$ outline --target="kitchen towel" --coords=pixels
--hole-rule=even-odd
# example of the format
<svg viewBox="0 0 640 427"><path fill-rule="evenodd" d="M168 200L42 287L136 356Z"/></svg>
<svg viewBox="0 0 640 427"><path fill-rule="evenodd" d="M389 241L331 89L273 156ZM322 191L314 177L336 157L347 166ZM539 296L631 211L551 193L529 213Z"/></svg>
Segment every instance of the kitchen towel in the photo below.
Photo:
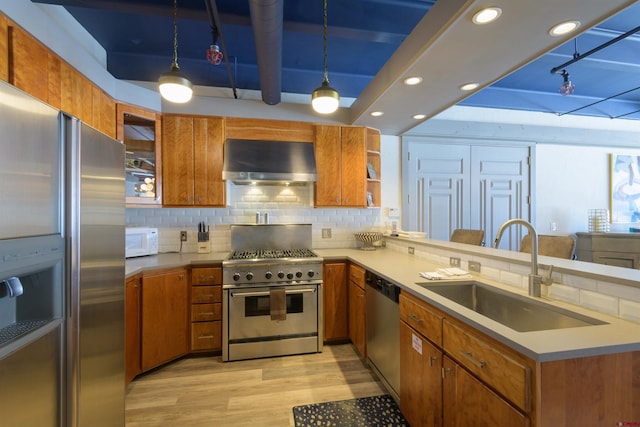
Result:
<svg viewBox="0 0 640 427"><path fill-rule="evenodd" d="M286 293L285 289L273 289L269 291L270 301L270 310L271 320L286 320L287 310Z"/></svg>
<svg viewBox="0 0 640 427"><path fill-rule="evenodd" d="M450 268L443 268L439 269L434 272L420 272L419 275L424 278L431 280L446 280L467 279L471 279L473 276L466 271L455 267Z"/></svg>

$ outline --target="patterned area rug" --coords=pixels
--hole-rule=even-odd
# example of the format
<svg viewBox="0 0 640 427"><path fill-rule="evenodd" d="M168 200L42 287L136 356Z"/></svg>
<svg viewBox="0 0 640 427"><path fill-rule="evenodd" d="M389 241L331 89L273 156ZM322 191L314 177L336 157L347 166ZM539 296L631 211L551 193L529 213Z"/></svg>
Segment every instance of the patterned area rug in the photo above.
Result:
<svg viewBox="0 0 640 427"><path fill-rule="evenodd" d="M293 408L295 427L410 427L403 416L394 400L388 395L382 395L363 398L298 406Z"/></svg>

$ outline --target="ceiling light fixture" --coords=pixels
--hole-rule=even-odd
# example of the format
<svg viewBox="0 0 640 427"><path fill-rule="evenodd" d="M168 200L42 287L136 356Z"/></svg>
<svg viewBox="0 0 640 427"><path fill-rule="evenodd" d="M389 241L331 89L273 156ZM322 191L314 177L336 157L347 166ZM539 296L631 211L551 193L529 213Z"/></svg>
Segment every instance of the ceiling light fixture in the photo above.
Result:
<svg viewBox="0 0 640 427"><path fill-rule="evenodd" d="M183 103L187 102L191 99L193 94L192 83L180 72L177 60L177 0L174 0L173 13L173 29L174 33L173 48L173 60L170 71L161 75L159 79L159 90L162 97L168 101L176 103Z"/></svg>
<svg viewBox="0 0 640 427"><path fill-rule="evenodd" d="M493 22L499 18L502 13L502 9L498 7L489 7L481 10L474 14L472 18L472 22L479 25L487 24Z"/></svg>
<svg viewBox="0 0 640 427"><path fill-rule="evenodd" d="M420 84L423 80L421 77L415 76L411 76L413 77L408 77L403 80L403 82L405 85L412 86Z"/></svg>
<svg viewBox="0 0 640 427"><path fill-rule="evenodd" d="M324 0L323 27L323 46L324 56L323 79L321 86L314 90L312 94L312 106L315 111L321 114L330 114L334 112L338 109L340 97L338 92L329 86L327 63L327 0Z"/></svg>
<svg viewBox="0 0 640 427"><path fill-rule="evenodd" d="M421 120L426 118L426 115L424 114L416 114L412 116L412 118L417 120Z"/></svg>
<svg viewBox="0 0 640 427"><path fill-rule="evenodd" d="M575 86L573 85L569 79L569 74L566 70L562 70L562 72L560 73L563 78L563 82L559 89L559 91L563 96L570 95L574 93Z"/></svg>
<svg viewBox="0 0 640 427"><path fill-rule="evenodd" d="M479 84L474 82L470 83L467 83L460 86L460 90L465 91L470 91L475 89L479 87Z"/></svg>
<svg viewBox="0 0 640 427"><path fill-rule="evenodd" d="M381 111L374 111L369 114L373 117L379 117L383 115L385 113Z"/></svg>
<svg viewBox="0 0 640 427"><path fill-rule="evenodd" d="M549 31L549 35L556 37L564 35L574 31L581 25L580 21L567 21L554 25Z"/></svg>

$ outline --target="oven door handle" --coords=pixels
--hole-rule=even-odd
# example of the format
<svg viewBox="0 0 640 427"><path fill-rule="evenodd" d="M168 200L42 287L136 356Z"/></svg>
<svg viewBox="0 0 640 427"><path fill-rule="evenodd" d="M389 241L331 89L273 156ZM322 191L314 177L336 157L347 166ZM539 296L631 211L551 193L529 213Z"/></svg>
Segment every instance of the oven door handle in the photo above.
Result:
<svg viewBox="0 0 640 427"><path fill-rule="evenodd" d="M234 297L236 296L241 297L249 297L266 296L270 295L270 291L259 291L251 292L235 291L231 291L229 296ZM316 288L307 288L309 289L286 290L284 293L288 295L295 294L311 293L316 292Z"/></svg>

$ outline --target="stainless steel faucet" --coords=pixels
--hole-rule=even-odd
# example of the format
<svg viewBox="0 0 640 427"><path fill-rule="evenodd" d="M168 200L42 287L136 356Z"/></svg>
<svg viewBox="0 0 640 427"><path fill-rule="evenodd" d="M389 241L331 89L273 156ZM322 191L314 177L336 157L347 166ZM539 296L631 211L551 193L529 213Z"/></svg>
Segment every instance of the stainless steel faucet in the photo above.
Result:
<svg viewBox="0 0 640 427"><path fill-rule="evenodd" d="M519 218L515 218L505 221L499 228L497 232L496 238L493 244L493 248L498 248L502 236L505 230L510 226L516 224L524 226L528 231L531 236L531 272L529 276L529 296L537 297L541 297L541 284L550 285L552 281L551 282L552 265L550 269L548 277L544 278L538 274L538 236L536 231L532 224L525 220Z"/></svg>

